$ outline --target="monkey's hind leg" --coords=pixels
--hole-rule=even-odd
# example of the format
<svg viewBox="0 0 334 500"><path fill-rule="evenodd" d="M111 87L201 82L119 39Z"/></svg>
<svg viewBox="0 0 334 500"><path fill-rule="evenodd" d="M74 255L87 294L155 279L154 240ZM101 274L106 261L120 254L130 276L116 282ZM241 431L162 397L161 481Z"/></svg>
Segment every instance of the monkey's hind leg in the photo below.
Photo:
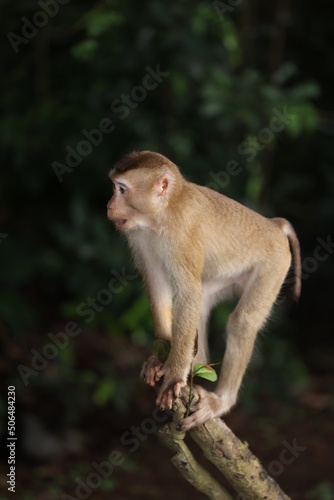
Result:
<svg viewBox="0 0 334 500"><path fill-rule="evenodd" d="M280 267L272 268L268 268L254 269L245 287L241 297L235 309L229 318L227 325L227 340L222 369L215 393L222 399L222 414L227 413L236 402L238 393L243 377L251 357L256 337L258 332L264 324L269 315L273 305L278 295L290 265L290 256L281 260Z"/></svg>
<svg viewBox="0 0 334 500"><path fill-rule="evenodd" d="M193 364L199 363L208 364L210 359L209 353L208 336L208 322L210 314L211 307L209 299L203 295L200 310L200 318L198 328L198 341L197 352L194 358Z"/></svg>
<svg viewBox="0 0 334 500"><path fill-rule="evenodd" d="M194 359L194 364L199 363L208 364L210 360L208 337L208 325L211 312L214 307L219 303L233 296L234 287L230 284L218 283L214 284L206 283L203 286L200 310L200 318L198 328L198 351Z"/></svg>

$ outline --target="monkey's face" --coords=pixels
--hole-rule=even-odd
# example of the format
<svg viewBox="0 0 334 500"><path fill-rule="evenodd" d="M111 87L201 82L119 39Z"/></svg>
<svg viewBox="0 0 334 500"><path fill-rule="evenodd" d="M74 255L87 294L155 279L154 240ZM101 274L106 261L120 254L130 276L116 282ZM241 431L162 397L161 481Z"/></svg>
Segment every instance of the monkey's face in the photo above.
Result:
<svg viewBox="0 0 334 500"><path fill-rule="evenodd" d="M160 216L165 210L168 204L169 195L172 188L172 182L173 178L172 173L163 169L157 167L156 169L140 168L134 169L117 175L113 169L109 175L113 184L114 193L107 205L107 216L115 225L117 229L124 231L139 227L149 228L156 231L159 228Z"/></svg>
<svg viewBox="0 0 334 500"><path fill-rule="evenodd" d="M139 182L135 182L124 176L120 178L112 178L114 193L107 205L107 217L114 223L116 228L122 231L126 231L138 227L152 227L153 223L152 214L152 202L150 194L151 190L147 183Z"/></svg>
<svg viewBox="0 0 334 500"><path fill-rule="evenodd" d="M135 210L131 205L129 201L130 190L128 185L118 182L116 179L113 183L113 188L114 192L112 196L107 205L107 217L114 223L116 228L123 231L129 229L134 226L135 216Z"/></svg>

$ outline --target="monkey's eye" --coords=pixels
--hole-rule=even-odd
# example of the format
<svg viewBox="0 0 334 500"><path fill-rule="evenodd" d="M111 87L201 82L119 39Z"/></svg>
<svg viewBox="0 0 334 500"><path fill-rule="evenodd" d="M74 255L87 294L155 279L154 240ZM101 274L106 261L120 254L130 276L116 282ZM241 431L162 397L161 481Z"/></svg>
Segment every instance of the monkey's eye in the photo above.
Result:
<svg viewBox="0 0 334 500"><path fill-rule="evenodd" d="M113 182L113 187L114 193L119 193L117 194L123 195L127 193L128 189L126 185L118 182Z"/></svg>

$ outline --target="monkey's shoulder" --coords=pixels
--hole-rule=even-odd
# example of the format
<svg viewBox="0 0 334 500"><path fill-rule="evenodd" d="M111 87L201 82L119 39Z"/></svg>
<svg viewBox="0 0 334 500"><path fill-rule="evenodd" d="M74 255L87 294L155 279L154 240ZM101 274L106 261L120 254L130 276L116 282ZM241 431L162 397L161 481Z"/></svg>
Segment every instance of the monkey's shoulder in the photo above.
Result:
<svg viewBox="0 0 334 500"><path fill-rule="evenodd" d="M235 218L244 218L248 216L258 219L260 221L268 220L267 218L257 212L237 201L208 187L190 183L192 189L197 193L198 199L201 199L201 205L212 211L216 215L234 219Z"/></svg>

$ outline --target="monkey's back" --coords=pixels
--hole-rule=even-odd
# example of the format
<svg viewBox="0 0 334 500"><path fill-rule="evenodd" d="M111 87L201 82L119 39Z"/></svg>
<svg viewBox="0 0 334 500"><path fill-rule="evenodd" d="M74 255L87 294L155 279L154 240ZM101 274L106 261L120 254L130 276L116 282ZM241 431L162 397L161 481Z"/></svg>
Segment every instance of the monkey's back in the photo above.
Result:
<svg viewBox="0 0 334 500"><path fill-rule="evenodd" d="M288 252L290 254L288 238L276 223L236 201L206 187L189 183L188 188L194 191L201 214L197 217L199 236L205 243L206 264L208 268L219 266L224 272L229 271L233 273L238 269L250 268L258 263L270 260L273 264Z"/></svg>

